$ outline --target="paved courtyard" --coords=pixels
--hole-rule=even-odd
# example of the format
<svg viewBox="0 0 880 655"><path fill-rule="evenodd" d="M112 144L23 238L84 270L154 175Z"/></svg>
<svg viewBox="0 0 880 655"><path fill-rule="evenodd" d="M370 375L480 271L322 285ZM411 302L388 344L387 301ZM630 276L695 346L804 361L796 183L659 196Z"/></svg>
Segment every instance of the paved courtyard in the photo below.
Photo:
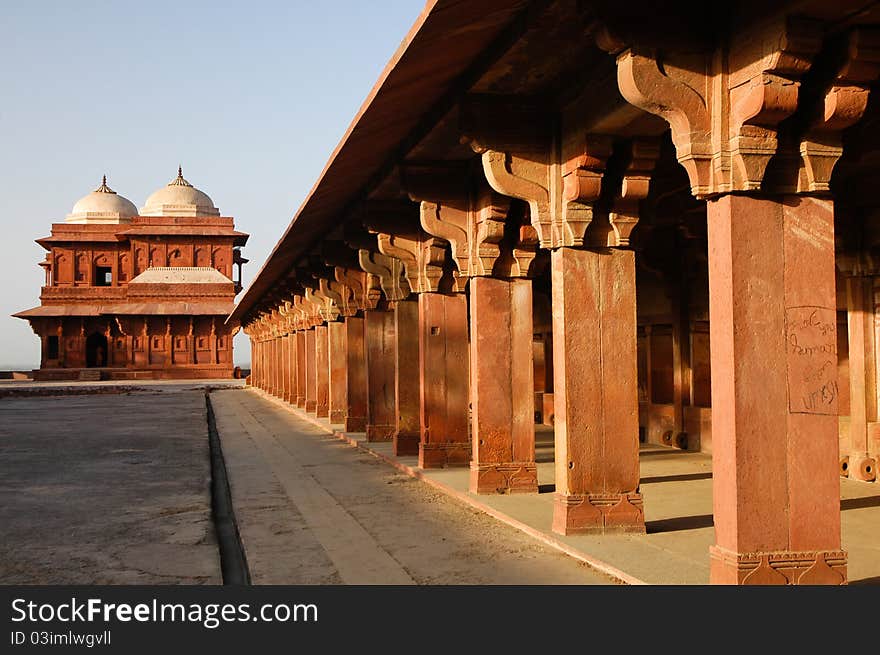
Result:
<svg viewBox="0 0 880 655"><path fill-rule="evenodd" d="M0 584L216 584L221 582L219 558L211 517L209 456L204 392L195 385L150 385L143 390L124 393L2 398L0 406Z"/></svg>
<svg viewBox="0 0 880 655"><path fill-rule="evenodd" d="M221 584L217 542L211 517L208 430L203 384L172 383L145 385L121 393L77 394L84 385L64 385L59 395L0 397L0 584ZM395 470L375 458L351 448L251 391L229 390L210 394L225 455L240 530L254 584L319 584L382 583L413 584L607 584L611 579L503 524Z"/></svg>

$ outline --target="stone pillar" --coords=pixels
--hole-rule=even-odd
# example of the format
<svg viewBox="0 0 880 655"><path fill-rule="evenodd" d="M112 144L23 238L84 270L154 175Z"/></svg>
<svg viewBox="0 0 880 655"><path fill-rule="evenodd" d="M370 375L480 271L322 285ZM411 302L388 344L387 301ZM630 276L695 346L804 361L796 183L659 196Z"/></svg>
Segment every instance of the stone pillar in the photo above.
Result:
<svg viewBox="0 0 880 655"><path fill-rule="evenodd" d="M281 372L282 376L281 387L281 399L289 403L291 390L290 379L290 347L289 349L290 338L290 334L284 334L281 338Z"/></svg>
<svg viewBox="0 0 880 655"><path fill-rule="evenodd" d="M421 293L418 297L420 342L419 351L420 397L420 428L419 467L424 468L439 468L449 466L467 466L470 459L470 444L468 430L468 341L467 302L464 294Z"/></svg>
<svg viewBox="0 0 880 655"><path fill-rule="evenodd" d="M297 351L297 339L296 332L291 332L288 336L288 350L289 373L290 388L287 400L290 404L295 404L298 395L297 386L298 375L297 372L297 364L298 360Z"/></svg>
<svg viewBox="0 0 880 655"><path fill-rule="evenodd" d="M300 408L305 408L306 404L307 376L307 339L305 330L298 330L296 333L296 350L297 362L296 366L297 382L296 386L297 392L295 404Z"/></svg>
<svg viewBox="0 0 880 655"><path fill-rule="evenodd" d="M282 351L282 336L276 336L273 341L273 394L278 398L283 398L283 373L282 366L283 362Z"/></svg>
<svg viewBox="0 0 880 655"><path fill-rule="evenodd" d="M344 419L346 432L365 432L367 424L367 377L365 339L365 319L360 317L346 317L344 322L346 366L345 376L346 384L346 411Z"/></svg>
<svg viewBox="0 0 880 655"><path fill-rule="evenodd" d="M870 481L876 479L876 460L869 455L869 423L877 423L876 358L874 300L874 278L869 276L848 276L846 278L846 290L849 352L850 416L850 440L848 458L846 465L849 476L856 479Z"/></svg>
<svg viewBox="0 0 880 655"><path fill-rule="evenodd" d="M420 420L419 331L419 305L417 300L403 300L396 303L394 312L395 322L395 386L396 420L393 442L393 452L395 456L418 455L420 438Z"/></svg>
<svg viewBox="0 0 880 655"><path fill-rule="evenodd" d="M278 379L277 368L277 336L273 336L269 343L270 343L269 354L269 385L268 392L272 395L277 395L277 383Z"/></svg>
<svg viewBox="0 0 880 655"><path fill-rule="evenodd" d="M316 412L318 393L318 386L316 362L316 331L314 327L305 331L306 343L306 383L305 410L308 412Z"/></svg>
<svg viewBox="0 0 880 655"><path fill-rule="evenodd" d="M368 441L391 441L395 430L396 414L394 389L395 383L394 351L395 345L394 315L391 311L376 310L367 310L365 314L368 405L366 430Z"/></svg>
<svg viewBox="0 0 880 655"><path fill-rule="evenodd" d="M262 368L261 379L261 386L262 390L268 392L269 384L269 372L270 368L268 359L269 355L270 340L267 339L262 342L261 347L262 352L261 361Z"/></svg>
<svg viewBox="0 0 880 655"><path fill-rule="evenodd" d="M470 491L477 493L538 492L535 451L532 337L532 280L503 280L486 277L475 277L470 280L470 309L471 422L473 439L470 484Z"/></svg>
<svg viewBox="0 0 880 655"><path fill-rule="evenodd" d="M347 366L346 343L346 328L344 322L335 321L328 323L329 359L329 419L331 424L344 424L347 406L346 392L347 388L346 372Z"/></svg>
<svg viewBox="0 0 880 655"><path fill-rule="evenodd" d="M645 532L642 499L639 489L635 266L633 251L612 249L580 250L566 247L553 250L551 257L553 316L556 493L552 530L561 534L612 533L641 533Z"/></svg>
<svg viewBox="0 0 880 655"><path fill-rule="evenodd" d="M315 346L316 390L316 417L329 417L329 374L328 329L327 325L320 325L315 327Z"/></svg>
<svg viewBox="0 0 880 655"><path fill-rule="evenodd" d="M714 517L716 541L711 550L711 583L734 584L838 584L846 582L846 554L841 550L838 466L838 430L833 206L830 200L791 196L769 199L727 195L708 201Z"/></svg>
<svg viewBox="0 0 880 655"><path fill-rule="evenodd" d="M262 344L262 360L263 372L261 376L262 380L262 389L267 393L269 392L270 372L270 365L269 358L271 342L271 338L265 338Z"/></svg>

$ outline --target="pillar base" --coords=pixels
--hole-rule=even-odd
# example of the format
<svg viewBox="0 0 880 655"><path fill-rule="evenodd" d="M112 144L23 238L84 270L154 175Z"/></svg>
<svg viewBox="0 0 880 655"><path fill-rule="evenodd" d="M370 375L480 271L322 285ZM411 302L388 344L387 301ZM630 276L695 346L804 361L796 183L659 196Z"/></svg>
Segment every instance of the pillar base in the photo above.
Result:
<svg viewBox="0 0 880 655"><path fill-rule="evenodd" d="M486 464L477 464L472 461L470 471L470 480L469 489L472 493L487 494L538 493L537 468L535 462L517 462Z"/></svg>
<svg viewBox="0 0 880 655"><path fill-rule="evenodd" d="M847 474L849 478L868 482L876 480L877 476L877 462L875 458L870 457L863 453L851 453L848 458Z"/></svg>
<svg viewBox="0 0 880 655"><path fill-rule="evenodd" d="M362 417L356 417L346 416L344 419L344 428L345 432L366 432L366 418Z"/></svg>
<svg viewBox="0 0 880 655"><path fill-rule="evenodd" d="M305 411L311 413L316 411L317 404L316 401L306 401L304 404Z"/></svg>
<svg viewBox="0 0 880 655"><path fill-rule="evenodd" d="M304 408L306 403L305 398L304 396L297 396L295 402L296 407L300 408Z"/></svg>
<svg viewBox="0 0 880 655"><path fill-rule="evenodd" d="M419 454L420 435L417 433L396 431L393 437L393 454L396 456L414 456Z"/></svg>
<svg viewBox="0 0 880 655"><path fill-rule="evenodd" d="M329 417L329 405L324 405L316 404L315 410L317 418L323 418Z"/></svg>
<svg viewBox="0 0 880 655"><path fill-rule="evenodd" d="M329 422L332 424L343 424L345 421L345 412L342 410L331 410L329 413Z"/></svg>
<svg viewBox="0 0 880 655"><path fill-rule="evenodd" d="M641 493L633 493L568 495L556 493L554 499L554 512L552 528L553 532L564 535L591 534L644 534L645 530L643 506Z"/></svg>
<svg viewBox="0 0 880 655"><path fill-rule="evenodd" d="M371 424L366 426L367 442L383 442L392 441L393 435L395 429L395 425L373 425Z"/></svg>
<svg viewBox="0 0 880 655"><path fill-rule="evenodd" d="M842 585L847 583L847 554L843 551L817 551L754 553L736 553L713 545L710 549L710 583L715 584L740 585Z"/></svg>
<svg viewBox="0 0 880 655"><path fill-rule="evenodd" d="M419 443L419 467L425 469L467 466L471 458L471 444L467 442L453 442L449 443Z"/></svg>

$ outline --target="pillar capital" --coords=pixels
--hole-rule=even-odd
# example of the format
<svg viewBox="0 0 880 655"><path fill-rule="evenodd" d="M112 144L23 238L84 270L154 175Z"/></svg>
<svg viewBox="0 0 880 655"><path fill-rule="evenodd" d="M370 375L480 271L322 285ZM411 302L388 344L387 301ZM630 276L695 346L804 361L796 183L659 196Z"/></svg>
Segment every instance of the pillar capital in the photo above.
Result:
<svg viewBox="0 0 880 655"><path fill-rule="evenodd" d="M344 316L353 316L356 312L371 309L375 309L381 296L381 290L377 276L362 270L348 267L336 266L334 270L334 276L337 283L345 289L344 297L345 309L341 311Z"/></svg>
<svg viewBox="0 0 880 655"><path fill-rule="evenodd" d="M305 297L307 301L313 305L312 322L312 326L318 326L327 321L334 321L339 315L339 311L334 302L333 298L324 294L320 288L321 279L318 279L318 289L305 288Z"/></svg>
<svg viewBox="0 0 880 655"><path fill-rule="evenodd" d="M732 192L767 191L778 193L828 193L832 169L842 153L840 132L859 120L867 105L868 84L880 71L880 52L872 45L879 39L873 30L856 29L843 40L823 47L822 23L802 18L784 17L743 34L736 34L729 48L703 53L649 50L634 46L617 55L618 86L626 101L665 120L670 126L678 160L688 173L693 194L700 198Z"/></svg>
<svg viewBox="0 0 880 655"><path fill-rule="evenodd" d="M420 204L420 221L423 229L430 234L448 242L460 277L495 276L506 278L527 277L531 274L537 246L537 234L531 225L523 225L521 216L512 211L510 199L485 186L478 191L468 196L466 203L446 203L423 200Z"/></svg>
<svg viewBox="0 0 880 655"><path fill-rule="evenodd" d="M359 264L364 272L378 278L381 290L387 301L392 302L406 299L410 293L409 283L404 274L403 264L400 260L362 248L359 252Z"/></svg>
<svg viewBox="0 0 880 655"><path fill-rule="evenodd" d="M451 284L444 284L447 242L443 239L426 235L414 238L379 232L378 237L379 250L382 254L399 260L403 265L405 275L413 292L418 293L445 291L459 291L457 276L454 275ZM445 285L452 288L443 288Z"/></svg>

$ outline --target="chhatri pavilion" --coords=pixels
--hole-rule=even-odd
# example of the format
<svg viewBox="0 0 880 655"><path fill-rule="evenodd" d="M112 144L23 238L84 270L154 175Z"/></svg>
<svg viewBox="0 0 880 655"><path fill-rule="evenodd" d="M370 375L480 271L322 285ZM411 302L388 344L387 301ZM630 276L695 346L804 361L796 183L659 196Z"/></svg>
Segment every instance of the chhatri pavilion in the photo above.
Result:
<svg viewBox="0 0 880 655"><path fill-rule="evenodd" d="M78 201L63 223L53 223L50 236L36 240L48 253L40 265L46 271L39 306L14 315L28 321L42 343L40 369L33 372L35 380L205 378L231 377L233 373L232 338L238 327L224 323L241 285L242 247L249 235L235 230L233 217L223 217L208 195L189 184L179 169L177 178L151 195L141 210L107 185L106 175L98 188Z"/></svg>

